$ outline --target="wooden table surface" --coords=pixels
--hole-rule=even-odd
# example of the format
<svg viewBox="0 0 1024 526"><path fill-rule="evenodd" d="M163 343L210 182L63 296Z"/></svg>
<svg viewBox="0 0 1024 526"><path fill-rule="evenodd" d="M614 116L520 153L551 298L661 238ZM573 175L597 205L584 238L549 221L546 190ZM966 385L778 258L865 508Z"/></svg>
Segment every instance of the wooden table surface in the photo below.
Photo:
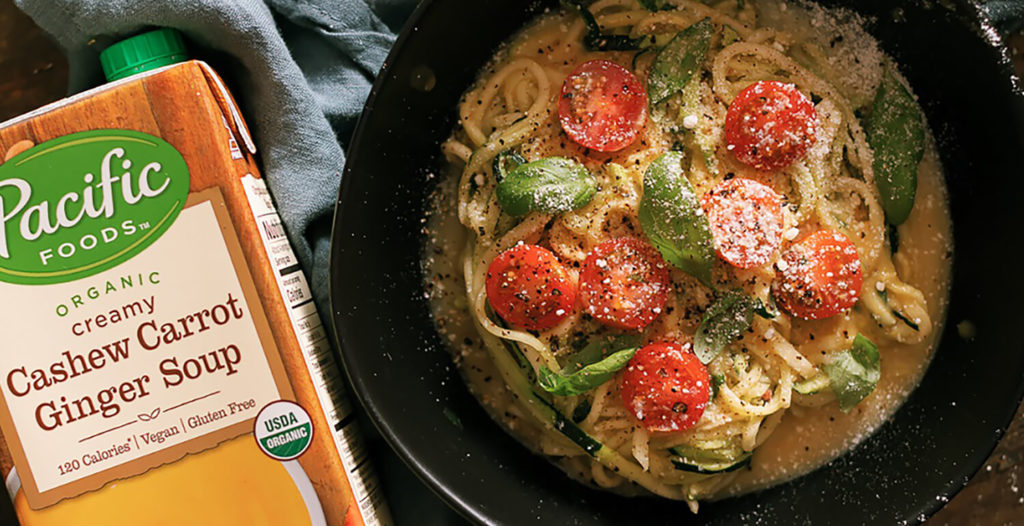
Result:
<svg viewBox="0 0 1024 526"><path fill-rule="evenodd" d="M0 0L0 117L0 121L29 111L64 96L67 84L67 68L65 59L56 45L8 0ZM1006 435L987 462L964 489L939 512L927 522L927 526L964 525L995 526L1024 526L1024 447L1024 407L1022 407ZM1024 76L1024 35L1016 35L1011 40L1018 72Z"/></svg>

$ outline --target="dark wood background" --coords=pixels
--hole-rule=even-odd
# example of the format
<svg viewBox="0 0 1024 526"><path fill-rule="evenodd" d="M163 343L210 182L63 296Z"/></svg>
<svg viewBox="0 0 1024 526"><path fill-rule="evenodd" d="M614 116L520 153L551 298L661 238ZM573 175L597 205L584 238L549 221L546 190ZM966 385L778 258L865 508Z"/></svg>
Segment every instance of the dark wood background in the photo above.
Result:
<svg viewBox="0 0 1024 526"><path fill-rule="evenodd" d="M8 0L0 0L0 121L26 112L62 97L65 93L67 82L67 66L64 57L55 44ZM1024 526L1024 447L1024 411L1019 411L1007 434L984 466L973 478L964 490L953 499L937 514L927 522L927 526L964 525L993 526ZM1024 49L1024 35L1016 35L1010 40L1018 73L1024 75L1024 56L1016 48Z"/></svg>

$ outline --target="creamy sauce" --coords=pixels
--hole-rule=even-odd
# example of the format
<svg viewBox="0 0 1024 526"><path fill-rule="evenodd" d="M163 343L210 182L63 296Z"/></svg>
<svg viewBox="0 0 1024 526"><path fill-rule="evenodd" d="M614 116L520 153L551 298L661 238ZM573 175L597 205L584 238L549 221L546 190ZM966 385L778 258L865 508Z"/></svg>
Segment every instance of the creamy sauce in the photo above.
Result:
<svg viewBox="0 0 1024 526"><path fill-rule="evenodd" d="M901 249L896 263L902 278L925 294L930 315L935 324L930 337L917 344L907 345L890 342L879 345L881 357L881 377L874 391L848 414L843 414L835 403L816 408L791 407L774 433L755 451L750 470L739 473L726 495L740 494L774 485L810 472L849 450L870 435L894 413L918 384L932 358L936 341L941 333L947 305L952 260L951 227L947 197L940 166L934 148L930 146L920 168L916 202L911 216L900 228Z"/></svg>
<svg viewBox="0 0 1024 526"><path fill-rule="evenodd" d="M952 254L952 239L947 197L940 165L931 139L920 167L917 195L913 212L908 221L899 228L900 248L894 261L900 278L921 291L926 299L928 312L934 325L930 336L918 344L900 344L887 339L872 339L879 344L881 356L881 378L874 392L848 414L842 413L835 402L816 408L793 405L786 413L778 427L765 443L756 449L749 469L743 470L716 498L739 494L774 485L812 471L847 451L872 433L894 413L921 379L933 355L935 342L942 329L948 295ZM468 234L456 217L458 167L451 167L451 173L443 174L433 199L428 222L429 235L424 258L424 271L433 311L439 330L451 346L460 369L470 389L497 420L522 442L536 451L552 449L539 444L539 425L519 411L479 339L468 311L460 258ZM775 13L769 18L775 26L786 25L787 17L769 8L782 4L761 1L761 11ZM576 478L587 481L590 477L589 470L580 471L571 464L555 460ZM863 53L878 52L873 43L858 50ZM808 31L806 18L800 24L789 23L801 31ZM819 11L811 8L811 26ZM818 29L836 31L835 25ZM864 331L869 334L875 328L867 327ZM856 60L848 56L841 60Z"/></svg>
<svg viewBox="0 0 1024 526"><path fill-rule="evenodd" d="M460 372L473 395L481 401L492 417L521 442L527 445L536 453L541 453L536 445L541 426L518 410L511 392L506 388L474 326L467 302L461 255L468 238L468 232L458 220L456 209L456 189L459 173L457 169L451 168L442 177L431 199L427 223L429 235L425 246L423 268L433 316L439 332L449 345Z"/></svg>

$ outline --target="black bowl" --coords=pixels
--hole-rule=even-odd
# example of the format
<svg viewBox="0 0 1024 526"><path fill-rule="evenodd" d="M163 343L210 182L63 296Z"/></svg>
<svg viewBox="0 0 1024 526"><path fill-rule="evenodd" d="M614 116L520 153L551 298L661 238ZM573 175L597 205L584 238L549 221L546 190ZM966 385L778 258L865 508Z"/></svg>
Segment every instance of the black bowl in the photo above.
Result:
<svg viewBox="0 0 1024 526"><path fill-rule="evenodd" d="M1011 419L1024 389L1024 348L1016 324L1024 283L1013 272L1024 251L1018 242L1024 217L1021 153L1024 149L1024 104L1017 93L1006 52L974 4L961 1L940 2L876 0L822 3L850 7L870 20L868 28L896 60L919 95L938 142L950 191L956 249L951 304L939 350L922 384L889 422L853 451L809 475L759 493L702 505L700 515L692 518L683 503L655 499L631 500L581 486L513 440L494 423L465 388L428 313L420 267L424 210L439 166L439 143L452 131L458 99L501 42L551 3L510 0L426 0L416 11L389 57L375 85L352 142L340 192L333 234L331 278L334 320L343 359L357 396L390 445L437 494L468 518L482 523L603 525L680 523L729 524L875 524L920 522L958 491L987 457ZM974 339L961 338L956 326L967 319L977 328ZM436 79L430 90L422 89L431 75Z"/></svg>

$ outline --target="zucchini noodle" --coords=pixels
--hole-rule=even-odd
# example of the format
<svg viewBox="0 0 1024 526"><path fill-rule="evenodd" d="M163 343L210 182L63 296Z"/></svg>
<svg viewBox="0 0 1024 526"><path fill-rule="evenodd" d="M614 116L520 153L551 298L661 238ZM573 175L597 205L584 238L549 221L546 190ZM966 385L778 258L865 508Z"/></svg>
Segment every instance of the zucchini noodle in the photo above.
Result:
<svg viewBox="0 0 1024 526"><path fill-rule="evenodd" d="M836 398L828 389L812 395L795 392L796 383L819 376L830 356L849 348L856 334L869 334L879 347L928 341L936 324L924 294L899 271L910 264L895 262L872 166L873 154L858 116L862 103L853 103L833 70L824 66L822 46L774 27L760 27L753 2L669 0L667 9L651 13L635 0L599 0L589 7L604 32L635 37L673 34L705 18L716 28L708 57L688 88L659 108L652 108L648 124L635 144L613 154L588 151L564 137L558 119L558 95L562 80L580 63L600 57L630 67L645 85L654 54L643 51L589 51L582 42L587 28L577 12L557 11L541 17L501 51L459 103L457 131L441 147L448 161L462 170L457 185L457 217L469 234L461 257L467 309L490 357L513 396L497 411L527 422L537 434L533 447L559 459L563 469L599 487L629 493L641 490L690 503L724 494L738 472L702 473L680 469L673 448L695 449L710 455L748 455L766 442L791 410L801 414L832 403ZM782 313L773 319L755 318L751 327L707 366L718 386L701 419L689 430L673 433L647 432L622 403L617 376L580 396L550 396L531 383L542 367L561 372L574 338L609 334L609 330L579 313L540 333L508 328L489 310L485 285L488 265L498 254L520 242L545 244L573 275L593 246L622 236L643 237L637 213L643 193L643 174L649 163L681 140L686 152L686 176L700 195L728 177L751 178L773 187L784 198L784 231L811 232L825 227L843 232L857 247L864 278L859 305L845 314L812 323ZM762 173L738 162L727 149L722 132L728 104L746 87L760 80L778 80L794 84L814 101L818 120L815 146L802 158L778 172ZM522 218L507 217L498 205L492 159L505 150L515 150L529 160L561 155L581 161L597 179L599 191L584 208L558 215L532 213ZM669 339L689 341L715 293L690 276L674 268L667 310L643 334L644 343ZM758 299L769 300L778 254L763 269L737 270L716 262L716 273ZM573 425L600 444L596 451L585 451L559 423L575 413ZM697 128L681 132L683 116L697 116Z"/></svg>

